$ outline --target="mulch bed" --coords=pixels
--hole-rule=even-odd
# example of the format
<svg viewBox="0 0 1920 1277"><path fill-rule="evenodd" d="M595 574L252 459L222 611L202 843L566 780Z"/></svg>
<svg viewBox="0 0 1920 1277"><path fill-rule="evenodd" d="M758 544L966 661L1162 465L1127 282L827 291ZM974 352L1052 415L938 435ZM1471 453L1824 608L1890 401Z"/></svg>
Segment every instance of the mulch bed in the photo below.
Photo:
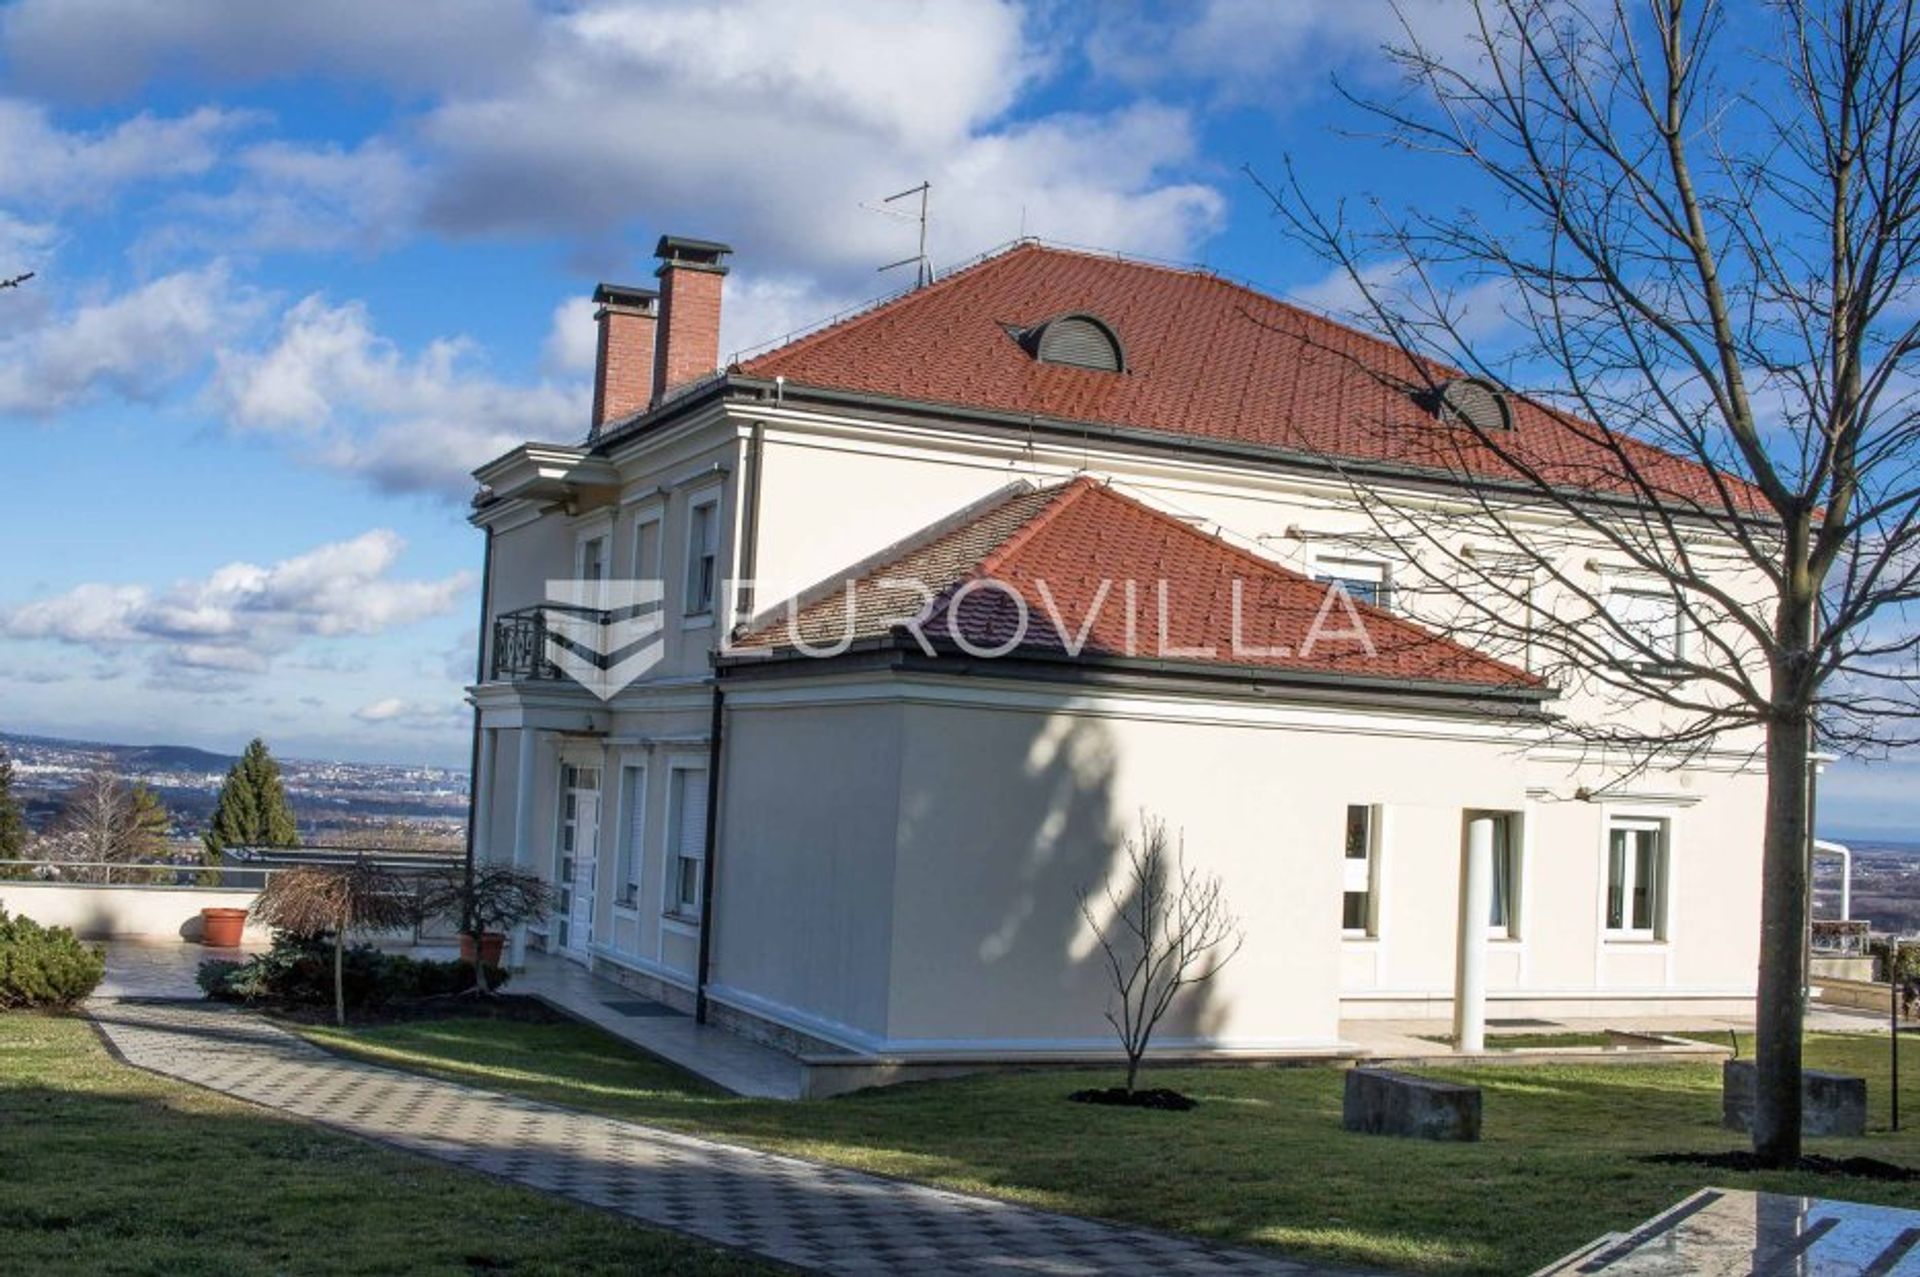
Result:
<svg viewBox="0 0 1920 1277"><path fill-rule="evenodd" d="M1170 1089L1156 1088L1129 1091L1123 1087L1078 1090L1068 1095L1070 1101L1091 1104L1143 1108L1167 1111L1187 1111L1197 1107L1197 1100Z"/></svg>
<svg viewBox="0 0 1920 1277"><path fill-rule="evenodd" d="M1920 1182L1920 1168L1908 1167L1864 1156L1837 1158L1815 1154L1801 1156L1794 1169L1804 1173L1825 1176L1848 1176L1888 1182ZM1720 1153L1689 1153L1677 1152L1648 1155L1636 1159L1645 1163L1669 1165L1693 1165L1740 1172L1758 1172L1775 1169L1762 1163L1752 1151L1739 1150Z"/></svg>
<svg viewBox="0 0 1920 1277"><path fill-rule="evenodd" d="M536 998L504 994L483 997L461 994L410 1001L392 1002L370 1007L348 1007L347 1018L349 1026L386 1025L456 1019L478 1019L540 1024L568 1022L568 1016ZM294 1023L328 1025L335 1023L333 1005L269 1005L257 1003L253 1007L275 1018Z"/></svg>

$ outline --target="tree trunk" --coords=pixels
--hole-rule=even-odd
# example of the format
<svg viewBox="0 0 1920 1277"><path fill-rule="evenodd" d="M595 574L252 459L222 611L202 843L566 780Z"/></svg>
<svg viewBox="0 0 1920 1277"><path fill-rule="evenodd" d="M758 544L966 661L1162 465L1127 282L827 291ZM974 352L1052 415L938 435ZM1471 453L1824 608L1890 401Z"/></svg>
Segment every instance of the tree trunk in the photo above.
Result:
<svg viewBox="0 0 1920 1277"><path fill-rule="evenodd" d="M336 928L334 947L334 986L336 1005L336 1022L339 1027L345 1027L345 1015L343 967L344 941L344 926Z"/></svg>
<svg viewBox="0 0 1920 1277"><path fill-rule="evenodd" d="M1140 1055L1129 1052L1128 1057L1125 1085L1125 1090L1131 1094L1136 1088L1136 1083L1141 1060Z"/></svg>
<svg viewBox="0 0 1920 1277"><path fill-rule="evenodd" d="M1808 921L1807 841L1809 836L1808 788L1812 734L1810 718L1803 714L1774 720L1768 727L1766 819L1762 873L1762 910L1756 1016L1756 1085L1752 1142L1754 1152L1768 1165L1783 1166L1797 1161L1801 1152L1801 1084L1803 1019L1802 953Z"/></svg>
<svg viewBox="0 0 1920 1277"><path fill-rule="evenodd" d="M489 996L491 991L488 986L482 944L484 932L476 926L470 933L473 946L474 990L481 996Z"/></svg>

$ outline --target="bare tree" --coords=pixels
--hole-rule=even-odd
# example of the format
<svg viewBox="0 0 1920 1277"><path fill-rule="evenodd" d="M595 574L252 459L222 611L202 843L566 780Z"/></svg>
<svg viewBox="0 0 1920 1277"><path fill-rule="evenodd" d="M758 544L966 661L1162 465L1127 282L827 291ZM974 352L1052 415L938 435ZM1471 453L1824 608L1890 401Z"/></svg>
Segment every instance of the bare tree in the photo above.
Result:
<svg viewBox="0 0 1920 1277"><path fill-rule="evenodd" d="M75 869L63 871L78 881L113 881L117 872L129 880L135 871L116 871L113 864L148 864L165 859L169 817L158 797L142 785L130 784L104 763L88 771L62 798L62 807L51 830L34 848L46 860L75 862Z"/></svg>
<svg viewBox="0 0 1920 1277"><path fill-rule="evenodd" d="M1142 812L1138 837L1124 840L1125 872L1099 890L1090 887L1081 892L1080 911L1100 944L1114 992L1105 1014L1119 1039L1127 1061L1125 1090L1135 1090L1139 1070L1155 1030L1182 989L1208 980L1236 955L1245 937L1237 918L1228 908L1219 877L1193 869L1186 862L1183 839L1171 838L1163 819ZM1104 899L1104 908L1096 913L1096 899Z"/></svg>
<svg viewBox="0 0 1920 1277"><path fill-rule="evenodd" d="M470 942L474 975L474 990L482 996L490 995L483 952L483 940L488 933L503 934L522 924L544 918L552 907L553 889L537 875L502 864L480 863L449 868L427 879L421 894L420 910L429 916L458 915L463 936Z"/></svg>
<svg viewBox="0 0 1920 1277"><path fill-rule="evenodd" d="M1376 534L1417 567L1429 619L1462 636L1530 653L1537 670L1587 702L1559 726L1624 774L1721 750L1763 759L1767 778L1758 995L1756 1153L1778 1165L1799 1157L1802 1004L1801 951L1808 918L1811 754L1816 747L1873 752L1913 742L1919 720L1912 607L1920 581L1920 457L1913 360L1920 343L1913 269L1920 246L1920 40L1914 0L1784 0L1735 24L1713 0L1621 0L1586 7L1545 0L1472 0L1464 49L1446 54L1422 43L1409 27L1387 54L1404 74L1404 95L1354 100L1415 163L1448 166L1447 198L1404 213L1373 202L1364 217L1312 199L1295 173L1269 191L1288 230L1339 266L1363 303L1357 309L1405 356L1395 392L1442 410L1414 430L1382 413L1379 447L1400 462L1470 480L1441 501L1417 500L1349 470ZM1654 584L1648 597L1622 604L1595 576L1599 565ZM1493 292L1509 321L1503 341L1489 341L1467 308ZM1476 411L1463 373L1505 397Z"/></svg>
<svg viewBox="0 0 1920 1277"><path fill-rule="evenodd" d="M388 930L409 924L417 914L414 894L400 877L361 857L349 865L337 867L305 867L274 872L249 911L253 918L274 928L302 936L330 935L333 941L336 1023L345 1025L344 954L348 933Z"/></svg>

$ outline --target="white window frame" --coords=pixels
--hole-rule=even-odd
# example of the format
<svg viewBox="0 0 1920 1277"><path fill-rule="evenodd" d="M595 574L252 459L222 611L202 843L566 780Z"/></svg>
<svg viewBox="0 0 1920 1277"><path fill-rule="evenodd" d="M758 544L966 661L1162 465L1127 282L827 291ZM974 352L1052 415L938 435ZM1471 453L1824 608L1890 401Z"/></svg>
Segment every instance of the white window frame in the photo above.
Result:
<svg viewBox="0 0 1920 1277"><path fill-rule="evenodd" d="M674 922L698 925L704 889L705 853L704 840L699 857L683 856L680 851L681 805L675 801L675 791L686 792L683 784L675 783L678 776L697 773L701 776L701 799L704 804L708 796L708 762L704 760L673 761L669 766L664 828L661 909L663 917ZM698 862L699 884L690 912L683 907L678 887L681 860L694 860ZM715 813L707 809L706 816L710 828Z"/></svg>
<svg viewBox="0 0 1920 1277"><path fill-rule="evenodd" d="M661 580L664 591L665 509L658 501L653 501L639 509L636 513L630 538L631 576L634 580ZM642 562L641 544L643 534L650 526L654 532L653 563Z"/></svg>
<svg viewBox="0 0 1920 1277"><path fill-rule="evenodd" d="M689 494L685 530L682 616L688 624L711 624L718 610L723 589L721 554L725 539L723 521L723 492L717 487ZM704 510L711 511L710 521L712 566L708 597L701 601L697 596L697 588L700 583L700 560L705 555L696 555L694 536L699 513Z"/></svg>
<svg viewBox="0 0 1920 1277"><path fill-rule="evenodd" d="M589 545L599 544L600 573L592 590L580 589L580 597L569 601L583 607L605 609L608 593L608 584L613 575L613 523L610 514L595 519L579 527L575 535L573 576L576 581L585 581L587 577L586 567Z"/></svg>
<svg viewBox="0 0 1920 1277"><path fill-rule="evenodd" d="M1316 551L1312 557L1309 575L1317 582L1329 583L1338 579L1356 604L1368 602L1352 593L1351 584L1372 584L1375 589L1375 598L1370 605L1390 612L1394 611L1394 586L1395 566L1390 560L1374 555L1354 553L1321 553ZM1370 572L1377 574L1377 581L1370 581L1365 574Z"/></svg>
<svg viewBox="0 0 1920 1277"><path fill-rule="evenodd" d="M616 875L617 894L613 902L616 909L635 911L639 908L644 869L649 768L644 761L622 763L620 770L620 823ZM636 837L636 816L639 831Z"/></svg>
<svg viewBox="0 0 1920 1277"><path fill-rule="evenodd" d="M1496 885L1503 876L1500 871L1500 852L1504 847L1508 864L1505 875L1507 919L1504 924L1496 922L1489 916L1488 937L1496 941L1519 941L1525 921L1523 907L1526 870L1526 821L1523 812L1511 810L1488 810L1471 813L1473 817L1491 817L1496 823L1492 876ZM1490 895L1490 903L1499 900L1498 895Z"/></svg>
<svg viewBox="0 0 1920 1277"><path fill-rule="evenodd" d="M1607 818L1603 843L1601 922L1604 939L1611 941L1644 942L1663 942L1669 938L1672 870L1672 821L1660 818L1615 813ZM1640 927L1633 925L1633 895L1638 883L1638 857L1630 853L1623 857L1621 888L1621 925L1617 928L1610 923L1612 884L1613 843L1615 831L1652 833L1656 840L1656 880L1651 899L1649 926Z"/></svg>
<svg viewBox="0 0 1920 1277"><path fill-rule="evenodd" d="M1688 623L1682 601L1669 586L1656 581L1621 578L1606 581L1601 601L1609 627L1609 645L1616 659L1629 667L1652 672L1677 666L1687 658L1689 647ZM1613 605L1616 598L1652 599L1672 608L1671 655L1665 659L1651 659L1634 648L1623 631L1627 627Z"/></svg>
<svg viewBox="0 0 1920 1277"><path fill-rule="evenodd" d="M1383 808L1380 804L1350 803L1343 810L1340 845L1342 873L1341 918L1341 937L1350 940L1378 939L1380 915L1380 871L1383 841ZM1347 823L1355 807L1367 812L1367 853L1364 858L1350 855L1347 848ZM1345 925L1346 896L1365 891L1367 899L1365 924L1358 929Z"/></svg>

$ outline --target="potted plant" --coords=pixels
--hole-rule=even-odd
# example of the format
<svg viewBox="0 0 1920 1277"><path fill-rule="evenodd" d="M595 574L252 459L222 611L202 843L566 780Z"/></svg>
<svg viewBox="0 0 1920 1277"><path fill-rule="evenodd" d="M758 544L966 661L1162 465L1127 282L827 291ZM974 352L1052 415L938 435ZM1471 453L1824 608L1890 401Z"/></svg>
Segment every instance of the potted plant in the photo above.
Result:
<svg viewBox="0 0 1920 1277"><path fill-rule="evenodd" d="M245 908L225 907L205 907L200 912L202 924L201 943L207 947L237 948L241 943L248 912Z"/></svg>
<svg viewBox="0 0 1920 1277"><path fill-rule="evenodd" d="M485 968L498 965L509 930L546 917L552 905L552 889L536 875L505 865L479 864L448 871L429 881L421 894L422 913L453 915L460 919L462 960L474 964L474 989L483 995L490 994Z"/></svg>

